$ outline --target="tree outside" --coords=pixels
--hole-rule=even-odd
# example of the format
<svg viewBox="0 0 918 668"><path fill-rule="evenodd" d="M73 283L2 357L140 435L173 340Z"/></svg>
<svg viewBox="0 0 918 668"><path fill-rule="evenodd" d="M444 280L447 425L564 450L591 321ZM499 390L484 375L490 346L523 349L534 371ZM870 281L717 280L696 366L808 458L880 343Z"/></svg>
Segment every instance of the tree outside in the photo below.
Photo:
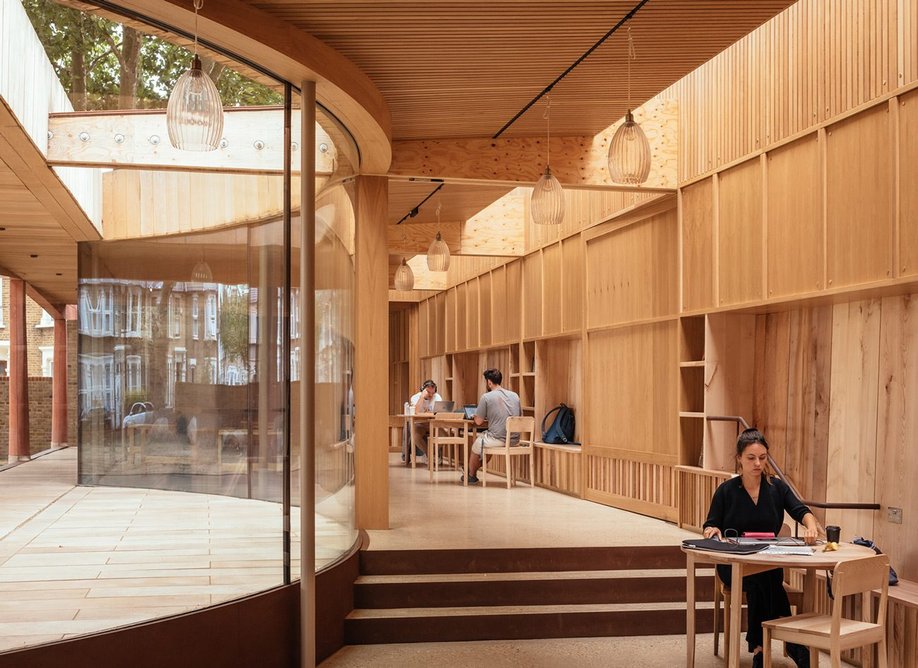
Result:
<svg viewBox="0 0 918 668"><path fill-rule="evenodd" d="M115 109L164 109L177 79L191 66L192 53L186 49L128 26L47 0L21 0L52 64L76 111ZM282 104L283 100L280 93L249 79L219 63L202 56L202 69L215 83L225 106L257 106Z"/></svg>

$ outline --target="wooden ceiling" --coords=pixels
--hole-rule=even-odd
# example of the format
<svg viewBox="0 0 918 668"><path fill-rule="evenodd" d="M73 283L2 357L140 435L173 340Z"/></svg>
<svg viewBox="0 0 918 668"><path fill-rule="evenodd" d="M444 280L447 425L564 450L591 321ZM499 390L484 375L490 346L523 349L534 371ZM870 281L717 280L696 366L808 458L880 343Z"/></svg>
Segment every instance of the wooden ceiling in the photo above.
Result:
<svg viewBox="0 0 918 668"><path fill-rule="evenodd" d="M570 0L476 0L468 3L445 0L249 0L251 5L291 23L333 47L357 64L377 85L391 109L394 140L491 136L637 5L637 0ZM646 101L791 4L791 0L649 0L630 22L637 58L632 65L632 107ZM552 133L559 135L594 135L624 116L627 106L627 29L620 29L552 90ZM504 136L540 135L545 132L544 105L536 104L511 127Z"/></svg>
<svg viewBox="0 0 918 668"><path fill-rule="evenodd" d="M511 186L494 186L458 183L445 184L423 204L420 203L438 188L439 183L427 181L411 181L391 179L389 185L388 223L392 225L397 224L417 206L418 215L407 218L400 224L437 223L437 207L441 205L440 222L464 222L511 190Z"/></svg>

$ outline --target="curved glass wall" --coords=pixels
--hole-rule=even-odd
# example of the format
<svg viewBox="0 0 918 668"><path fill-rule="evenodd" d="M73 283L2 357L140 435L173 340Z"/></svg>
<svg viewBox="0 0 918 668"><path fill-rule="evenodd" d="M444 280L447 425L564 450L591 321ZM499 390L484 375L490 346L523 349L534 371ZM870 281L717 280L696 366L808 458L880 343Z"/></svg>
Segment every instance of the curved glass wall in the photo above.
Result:
<svg viewBox="0 0 918 668"><path fill-rule="evenodd" d="M108 166L65 168L96 184L101 198L101 240L79 244L78 349L70 354L78 386L77 404L68 408L78 416L78 480L86 492L82 499L92 510L73 533L48 538L59 547L93 555L102 566L95 578L131 577L135 606L115 605L94 631L205 606L281 584L298 577L301 359L306 344L315 349L315 458L316 568L320 569L346 554L356 542L354 491L354 215L352 181L358 154L348 133L319 108L316 113L316 202L300 202L300 98L282 83L213 51L201 54L227 105L223 144L217 152L170 157L162 110L174 82L191 61L183 40L162 32L149 33L136 18L119 23L41 0L24 2L74 110L95 112L66 118L74 151L112 155ZM315 295L300 294L301 206L315 206ZM316 329L306 332L300 317L307 299L314 300ZM170 605L153 603L168 581ZM75 75L81 62L95 64L88 78ZM123 67L125 56L136 57L135 77ZM66 29L80 32L80 40L64 40ZM161 120L162 132L148 129ZM285 135L285 115L292 131Z"/></svg>

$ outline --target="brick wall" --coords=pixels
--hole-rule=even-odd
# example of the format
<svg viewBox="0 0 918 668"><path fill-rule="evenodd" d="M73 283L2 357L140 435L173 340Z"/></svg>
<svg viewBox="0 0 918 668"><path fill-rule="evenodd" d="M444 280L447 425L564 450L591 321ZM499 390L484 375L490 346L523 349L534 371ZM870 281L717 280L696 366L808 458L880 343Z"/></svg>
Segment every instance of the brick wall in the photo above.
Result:
<svg viewBox="0 0 918 668"><path fill-rule="evenodd" d="M53 346L54 335L52 327L38 327L42 314L42 308L26 296L26 337L28 349L28 372L30 376L41 377L42 371L41 355L40 346ZM0 341L9 341L9 291L10 279L3 275L0 279L2 286L0 290Z"/></svg>
<svg viewBox="0 0 918 668"><path fill-rule="evenodd" d="M50 447L51 437L52 403L52 378L31 376L29 380L29 396L30 452L34 454ZM68 443L76 446L78 413L77 394L77 338L78 330L76 321L69 321L67 325L68 353L67 366L68 379L67 390L68 416ZM3 376L0 380L0 464L4 464L8 461L9 438L9 379ZM53 328L49 328L52 333L53 344Z"/></svg>

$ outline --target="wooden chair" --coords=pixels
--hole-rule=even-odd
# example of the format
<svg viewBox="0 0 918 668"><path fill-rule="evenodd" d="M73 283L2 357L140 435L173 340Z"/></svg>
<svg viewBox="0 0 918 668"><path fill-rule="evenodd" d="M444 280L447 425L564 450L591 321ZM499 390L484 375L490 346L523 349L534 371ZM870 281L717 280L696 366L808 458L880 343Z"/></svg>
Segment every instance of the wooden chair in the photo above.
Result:
<svg viewBox="0 0 918 668"><path fill-rule="evenodd" d="M715 572L714 579L714 621L713 625L714 641L714 654L718 656L721 628L722 624L724 641L724 658L725 664L729 664L730 653L731 649L730 644L731 590L719 578ZM785 587L791 607L795 612L802 607L803 594L802 590L791 586L785 582ZM786 522L779 532L779 536L786 537L791 535L791 529ZM755 571L747 571L747 576ZM723 606L723 614L721 617L721 606Z"/></svg>
<svg viewBox="0 0 918 668"><path fill-rule="evenodd" d="M482 461L481 474L487 474L487 458L488 454L504 455L505 461L507 486L508 490L513 482L513 470L511 464L511 456L529 455L530 485L534 487L534 418L530 416L513 416L506 419L506 437L503 445L482 448ZM519 444L511 445L511 434L519 434ZM487 478L482 476L482 485L486 486ZM528 438L524 438L524 434L528 434Z"/></svg>
<svg viewBox="0 0 918 668"><path fill-rule="evenodd" d="M442 453L441 448L448 451L451 459L454 463L458 461L455 455L455 448L466 444L466 426L463 420L465 413L440 413L429 423L428 446L427 456L430 480L434 482L434 474L439 471L439 460Z"/></svg>
<svg viewBox="0 0 918 668"><path fill-rule="evenodd" d="M887 668L886 617L888 592L889 560L887 555L878 555L870 557L846 561L836 567L831 584L834 598L831 615L809 613L763 622L763 662L765 667L771 667L771 639L804 645L829 652L832 668L840 668L842 650L878 644L878 664L880 668ZM861 594L861 621L842 617L843 600L845 596ZM881 591L875 621L873 621L873 592L876 588Z"/></svg>

